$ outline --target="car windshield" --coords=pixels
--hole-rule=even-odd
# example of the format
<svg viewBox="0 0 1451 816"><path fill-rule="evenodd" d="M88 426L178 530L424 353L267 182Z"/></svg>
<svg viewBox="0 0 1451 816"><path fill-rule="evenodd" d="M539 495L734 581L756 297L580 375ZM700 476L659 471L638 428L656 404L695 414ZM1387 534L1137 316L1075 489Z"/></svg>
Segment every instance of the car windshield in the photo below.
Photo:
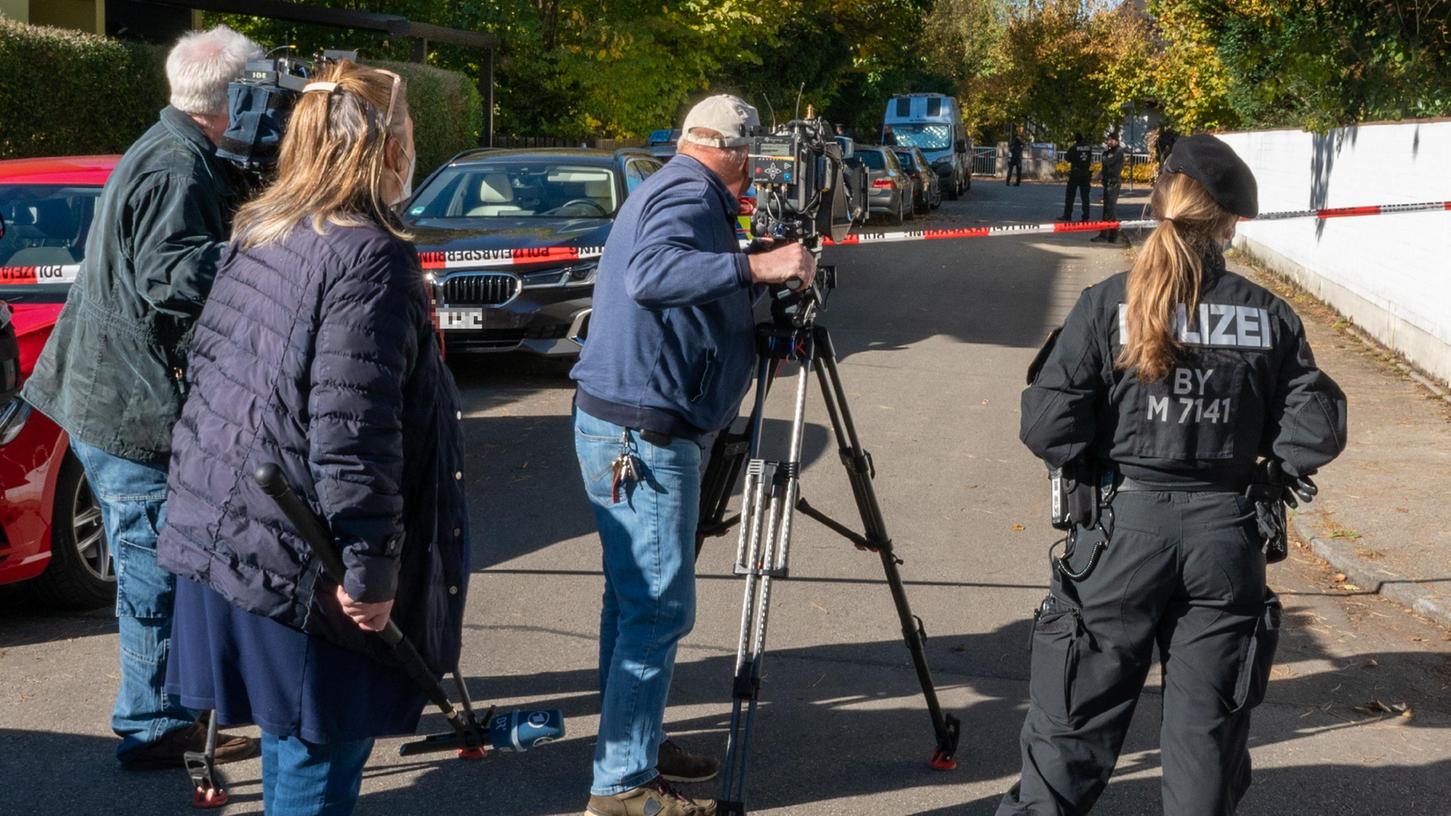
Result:
<svg viewBox="0 0 1451 816"><path fill-rule="evenodd" d="M893 129L896 136L897 144L921 149L925 151L943 150L951 148L951 125L943 123L921 123L919 124L894 124Z"/></svg>
<svg viewBox="0 0 1451 816"><path fill-rule="evenodd" d="M865 149L857 151L857 155L867 167L876 170L882 170L886 169L885 157L882 151L878 150Z"/></svg>
<svg viewBox="0 0 1451 816"><path fill-rule="evenodd" d="M57 302L62 301L82 259L101 188L96 186L30 185L0 185L0 214L4 217L5 233L0 239L0 298L10 301Z"/></svg>
<svg viewBox="0 0 1451 816"><path fill-rule="evenodd" d="M545 161L524 162L494 161L449 167L439 173L414 199L408 210L409 217L415 219L441 219L514 217L536 217L605 218L614 215L621 199L612 168Z"/></svg>

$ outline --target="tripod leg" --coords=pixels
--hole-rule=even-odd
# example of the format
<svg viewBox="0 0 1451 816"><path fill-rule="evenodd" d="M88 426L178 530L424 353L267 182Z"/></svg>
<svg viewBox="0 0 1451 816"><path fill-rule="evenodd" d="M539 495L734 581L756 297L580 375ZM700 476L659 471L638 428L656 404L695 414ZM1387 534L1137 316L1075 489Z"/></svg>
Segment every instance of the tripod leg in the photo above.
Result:
<svg viewBox="0 0 1451 816"><path fill-rule="evenodd" d="M825 327L817 326L815 330L814 352L823 395L841 456L865 531L864 538L879 555L899 619L904 639L911 656L933 724L937 748L929 764L942 771L956 767L955 754L960 736L960 723L956 717L942 711L925 653L925 631L919 618L912 613L879 503L872 484L874 469L870 456L861 446L840 378L830 337Z"/></svg>
<svg viewBox="0 0 1451 816"><path fill-rule="evenodd" d="M749 744L757 709L768 627L770 598L773 578L786 576L792 516L799 491L800 457L804 435L806 397L811 373L811 360L803 359L798 380L789 457L786 462L767 462L754 456L759 452L761 413L757 411L752 443L753 459L748 463L742 513L741 533L735 570L746 577L733 688L732 712L725 759L722 766L722 789L717 812L723 816L744 816Z"/></svg>

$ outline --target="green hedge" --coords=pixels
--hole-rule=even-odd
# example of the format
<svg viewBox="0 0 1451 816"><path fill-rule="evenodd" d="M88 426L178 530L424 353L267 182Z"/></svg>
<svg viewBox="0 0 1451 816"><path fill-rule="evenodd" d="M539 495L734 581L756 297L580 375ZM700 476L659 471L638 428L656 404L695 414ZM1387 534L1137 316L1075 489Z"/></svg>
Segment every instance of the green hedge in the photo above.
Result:
<svg viewBox="0 0 1451 816"><path fill-rule="evenodd" d="M426 175L462 149L477 146L482 120L482 100L475 81L463 74L414 63L377 62L370 63L396 72L405 79L410 110L414 123L414 137L418 158L416 181L421 182Z"/></svg>
<svg viewBox="0 0 1451 816"><path fill-rule="evenodd" d="M164 70L166 48L136 44L68 30L28 25L0 16L0 158L121 153L156 119L168 96ZM419 180L459 150L476 145L481 122L482 101L473 80L458 73L412 63L380 63L406 78L410 108L414 118Z"/></svg>
<svg viewBox="0 0 1451 816"><path fill-rule="evenodd" d="M164 71L165 49L134 44L68 30L28 25L0 16L0 158L78 155L121 152L154 121L167 99Z"/></svg>

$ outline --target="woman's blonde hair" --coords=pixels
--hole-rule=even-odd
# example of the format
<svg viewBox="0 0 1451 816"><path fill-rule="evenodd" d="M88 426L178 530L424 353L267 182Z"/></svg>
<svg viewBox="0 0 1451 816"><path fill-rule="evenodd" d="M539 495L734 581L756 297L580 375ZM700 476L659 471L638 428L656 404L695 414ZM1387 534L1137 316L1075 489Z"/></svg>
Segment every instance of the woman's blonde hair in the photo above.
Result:
<svg viewBox="0 0 1451 816"><path fill-rule="evenodd" d="M1215 201L1198 181L1180 172L1163 175L1152 191L1150 205L1154 217L1161 220L1142 246L1127 277L1125 304L1125 336L1115 364L1119 370L1132 370L1141 382L1155 382L1167 376L1183 346L1175 334L1175 319L1180 303L1191 316L1196 310L1202 285L1204 252L1214 250L1231 231L1238 218Z"/></svg>
<svg viewBox="0 0 1451 816"><path fill-rule="evenodd" d="M396 74L343 60L333 64L311 82L296 103L280 147L276 179L262 194L240 208L235 217L233 237L244 249L276 242L307 218L319 234L326 223L351 226L374 222L404 241L411 238L393 213L385 194L390 149L402 149L408 117L403 82Z"/></svg>

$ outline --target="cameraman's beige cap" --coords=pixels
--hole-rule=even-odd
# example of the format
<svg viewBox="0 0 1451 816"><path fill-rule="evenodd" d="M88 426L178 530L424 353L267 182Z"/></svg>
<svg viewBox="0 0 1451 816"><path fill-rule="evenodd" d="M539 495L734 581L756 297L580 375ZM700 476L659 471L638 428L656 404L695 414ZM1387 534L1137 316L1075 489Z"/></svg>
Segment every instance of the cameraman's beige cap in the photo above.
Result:
<svg viewBox="0 0 1451 816"><path fill-rule="evenodd" d="M709 147L724 148L744 146L750 142L750 138L760 124L757 109L738 97L724 94L709 97L696 104L689 112L682 127L681 140ZM690 133L695 128L714 130L722 135L718 138Z"/></svg>

